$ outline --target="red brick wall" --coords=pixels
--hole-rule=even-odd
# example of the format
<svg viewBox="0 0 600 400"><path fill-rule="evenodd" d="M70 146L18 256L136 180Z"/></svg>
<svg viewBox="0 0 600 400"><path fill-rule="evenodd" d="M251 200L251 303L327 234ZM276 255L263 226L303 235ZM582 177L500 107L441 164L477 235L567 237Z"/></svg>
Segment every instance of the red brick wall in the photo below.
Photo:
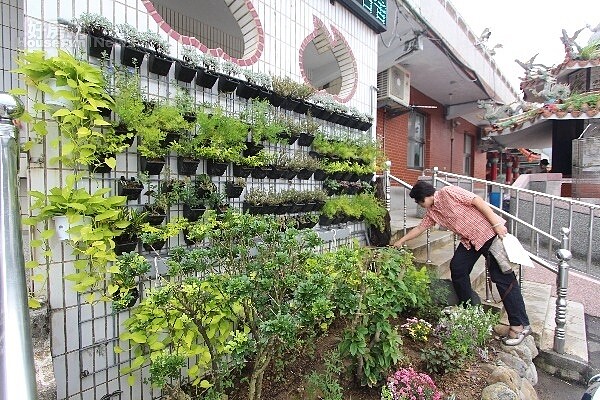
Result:
<svg viewBox="0 0 600 400"><path fill-rule="evenodd" d="M486 155L478 150L476 145L478 128L463 119L456 119L460 124L454 127L454 138L452 142L452 122L445 119L443 106L411 87L411 105L418 105L437 106L437 108L413 108L417 112L426 116L425 168L430 169L435 166L443 170L463 174L464 134L472 135L472 158L473 162L472 169L474 177L485 179ZM394 117L392 111L382 108L378 110L376 132L387 157L392 163L391 174L411 184L415 182L422 173L420 169L409 169L407 165L409 112Z"/></svg>

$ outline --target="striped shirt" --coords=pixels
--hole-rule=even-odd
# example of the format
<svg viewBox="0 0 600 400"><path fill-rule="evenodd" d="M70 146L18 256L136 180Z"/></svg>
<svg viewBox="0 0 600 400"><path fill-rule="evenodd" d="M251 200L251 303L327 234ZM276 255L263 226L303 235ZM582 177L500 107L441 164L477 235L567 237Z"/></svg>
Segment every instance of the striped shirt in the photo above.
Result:
<svg viewBox="0 0 600 400"><path fill-rule="evenodd" d="M468 250L473 245L477 251L490 239L495 236L494 230L489 222L486 218L472 203L476 195L471 192L457 186L445 186L434 193L434 200L433 205L428 208L420 226L426 228L432 228L436 223L449 229L461 237L461 242ZM507 222L503 219L498 217L503 223Z"/></svg>

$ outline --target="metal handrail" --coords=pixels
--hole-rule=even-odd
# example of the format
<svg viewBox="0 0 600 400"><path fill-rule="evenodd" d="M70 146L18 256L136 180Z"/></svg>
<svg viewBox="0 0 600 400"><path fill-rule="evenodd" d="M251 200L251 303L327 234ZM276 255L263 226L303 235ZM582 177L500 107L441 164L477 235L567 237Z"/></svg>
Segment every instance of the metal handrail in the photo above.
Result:
<svg viewBox="0 0 600 400"><path fill-rule="evenodd" d="M22 238L21 233L21 221L18 196L18 164L19 148L12 120L18 118L23 112L23 107L20 101L5 93L0 93L0 400L12 400L16 399L31 400L37 399L37 392L33 352L31 336Z"/></svg>

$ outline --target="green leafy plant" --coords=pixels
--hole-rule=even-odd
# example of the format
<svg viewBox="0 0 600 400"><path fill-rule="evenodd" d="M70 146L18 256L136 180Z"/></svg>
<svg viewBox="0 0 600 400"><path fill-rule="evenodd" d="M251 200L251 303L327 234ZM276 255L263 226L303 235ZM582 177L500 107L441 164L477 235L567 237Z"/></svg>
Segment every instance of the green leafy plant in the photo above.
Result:
<svg viewBox="0 0 600 400"><path fill-rule="evenodd" d="M105 16L93 13L83 13L77 18L73 19L72 23L80 28L81 32L88 34L91 34L95 36L114 36L115 32L113 23L108 20Z"/></svg>
<svg viewBox="0 0 600 400"><path fill-rule="evenodd" d="M142 34L144 46L145 46L153 50L157 54L165 56L169 54L170 45L166 39L157 32L148 31Z"/></svg>
<svg viewBox="0 0 600 400"><path fill-rule="evenodd" d="M138 279L150 270L150 263L141 254L134 252L130 252L118 256L114 264L116 271L112 273L107 290L109 296L113 297L113 310L118 311L125 309L131 302L135 300L132 290L136 287Z"/></svg>
<svg viewBox="0 0 600 400"><path fill-rule="evenodd" d="M339 382L339 375L341 374L343 367L343 363L336 351L330 351L325 356L325 371L321 373L314 371L307 377L307 389L308 399L339 400L343 400L343 389Z"/></svg>

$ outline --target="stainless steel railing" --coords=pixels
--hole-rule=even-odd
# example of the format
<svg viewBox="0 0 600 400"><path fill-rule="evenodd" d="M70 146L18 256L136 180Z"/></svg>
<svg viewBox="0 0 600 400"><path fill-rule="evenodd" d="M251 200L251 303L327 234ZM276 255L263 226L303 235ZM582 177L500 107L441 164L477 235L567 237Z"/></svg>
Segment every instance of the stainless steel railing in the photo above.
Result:
<svg viewBox="0 0 600 400"><path fill-rule="evenodd" d="M12 121L22 115L23 107L20 101L5 93L0 93L0 400L12 400L16 399L29 400L37 399L37 393L30 328L21 226L18 198L18 164L19 146Z"/></svg>

